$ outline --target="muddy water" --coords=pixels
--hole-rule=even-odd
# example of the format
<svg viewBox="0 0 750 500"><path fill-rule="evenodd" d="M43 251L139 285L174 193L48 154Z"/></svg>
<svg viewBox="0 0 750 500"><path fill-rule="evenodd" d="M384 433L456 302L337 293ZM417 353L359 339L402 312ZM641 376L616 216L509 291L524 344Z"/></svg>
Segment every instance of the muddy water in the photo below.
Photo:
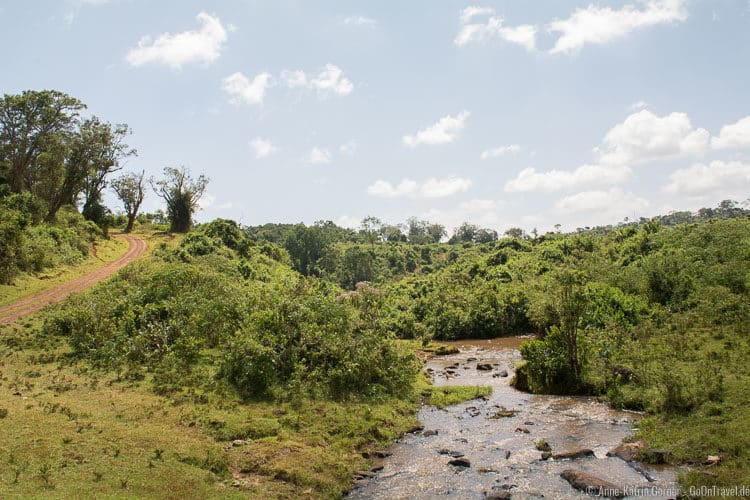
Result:
<svg viewBox="0 0 750 500"><path fill-rule="evenodd" d="M574 468L613 483L636 497L675 498L675 473L667 468L657 469L644 466L640 472L621 459L605 455L632 432L639 417L636 413L614 410L590 398L531 395L517 391L509 385L514 365L521 359L517 348L524 339L512 338L455 343L461 350L460 354L430 359L424 368L433 376L434 385L473 385L492 386L493 392L486 400L474 400L440 410L430 406L423 407L417 414L426 431L435 430L438 434L426 436L421 432L407 435L393 446L380 471L374 477L356 482L349 498L431 498L439 496L462 498L481 498L486 494L510 493L515 498L581 498L581 494L559 476L564 469ZM555 453L590 448L596 456L573 460L541 460L541 452L535 449L535 442L545 438ZM470 461L470 467L458 467L447 463L459 454ZM494 418L500 410L512 410L512 416ZM492 364L492 371L477 370L477 364ZM508 377L500 376L503 370L507 371Z"/></svg>

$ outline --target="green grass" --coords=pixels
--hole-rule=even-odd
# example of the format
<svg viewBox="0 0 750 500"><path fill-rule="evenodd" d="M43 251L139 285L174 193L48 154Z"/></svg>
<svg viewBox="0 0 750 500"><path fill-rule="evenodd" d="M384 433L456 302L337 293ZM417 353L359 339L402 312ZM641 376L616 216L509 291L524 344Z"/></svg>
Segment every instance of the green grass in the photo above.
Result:
<svg viewBox="0 0 750 500"><path fill-rule="evenodd" d="M0 497L125 497L168 498L295 497L335 498L347 491L353 472L370 466L362 453L388 447L393 440L417 424L414 414L419 399L339 402L302 400L281 403L269 402L243 403L231 397L197 393L189 388L165 398L153 392L149 373L144 380L128 380L128 374L97 371L86 363L72 360L65 339L43 337L38 331L44 316L36 315L23 324L0 327L0 487ZM247 439L246 443L233 447L232 439Z"/></svg>
<svg viewBox="0 0 750 500"><path fill-rule="evenodd" d="M0 306L4 306L54 287L79 277L117 259L125 253L128 247L127 242L121 238L113 237L107 240L99 240L95 246L96 252L92 252L87 258L74 265L65 265L52 268L39 273L32 274L24 273L15 278L12 285L0 285Z"/></svg>
<svg viewBox="0 0 750 500"><path fill-rule="evenodd" d="M425 403L441 408L448 406L483 397L489 396L492 392L492 388L487 386L430 386L423 389L422 394L425 398Z"/></svg>

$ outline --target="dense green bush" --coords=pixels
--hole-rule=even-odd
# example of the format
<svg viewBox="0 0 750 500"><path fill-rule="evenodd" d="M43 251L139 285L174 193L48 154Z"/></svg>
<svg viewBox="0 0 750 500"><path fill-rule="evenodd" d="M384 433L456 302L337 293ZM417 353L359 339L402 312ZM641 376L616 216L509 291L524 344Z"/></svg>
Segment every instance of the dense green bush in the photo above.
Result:
<svg viewBox="0 0 750 500"><path fill-rule="evenodd" d="M39 272L58 265L75 263L87 256L94 242L103 236L102 232L93 222L84 220L74 207L64 207L57 212L56 219L49 223L42 222L43 205L29 193L12 194L0 200L0 284L10 284L14 277L23 272Z"/></svg>
<svg viewBox="0 0 750 500"><path fill-rule="evenodd" d="M175 250L161 249L153 259L130 266L112 280L70 300L45 322L46 333L68 337L75 353L103 367L153 371L159 391L179 386L180 377L186 380L205 357L218 360L211 366L216 379L227 382L243 398L280 397L297 387L310 396L333 398L409 393L418 370L414 356L398 347L382 322L383 293L365 284L344 295L338 287L314 278L304 278L264 254L225 224L209 225L185 237Z"/></svg>

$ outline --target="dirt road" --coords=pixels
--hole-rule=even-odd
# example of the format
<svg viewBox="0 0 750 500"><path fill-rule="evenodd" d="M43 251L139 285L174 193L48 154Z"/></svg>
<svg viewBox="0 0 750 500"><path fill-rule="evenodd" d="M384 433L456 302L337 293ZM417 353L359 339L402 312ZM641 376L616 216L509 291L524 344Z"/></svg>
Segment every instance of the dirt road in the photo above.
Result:
<svg viewBox="0 0 750 500"><path fill-rule="evenodd" d="M0 308L0 324L10 323L23 316L40 310L52 303L60 302L73 293L81 291L110 276L143 254L147 248L147 244L143 239L126 234L116 236L126 239L129 245L127 252L119 258L89 273L45 291L21 300L13 304Z"/></svg>

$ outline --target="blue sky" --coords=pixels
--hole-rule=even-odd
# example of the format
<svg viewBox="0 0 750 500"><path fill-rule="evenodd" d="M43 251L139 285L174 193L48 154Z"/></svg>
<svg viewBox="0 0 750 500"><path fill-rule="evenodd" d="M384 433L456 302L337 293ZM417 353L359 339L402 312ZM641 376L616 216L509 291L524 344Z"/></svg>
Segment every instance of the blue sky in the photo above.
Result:
<svg viewBox="0 0 750 500"><path fill-rule="evenodd" d="M750 195L750 7L748 0L603 0L407 1L219 1L72 0L66 1L0 2L0 45L4 60L0 83L3 94L54 87L88 103L89 112L114 123L127 122L134 131L129 143L140 151L124 168L158 175L162 167L183 165L212 178L199 220L226 217L248 224L329 220L354 227L366 214L397 223L412 215L453 227L465 220L502 231L512 226L548 230L558 223L567 229L716 204L725 197L745 201ZM157 209L160 200L151 194L145 209Z"/></svg>

